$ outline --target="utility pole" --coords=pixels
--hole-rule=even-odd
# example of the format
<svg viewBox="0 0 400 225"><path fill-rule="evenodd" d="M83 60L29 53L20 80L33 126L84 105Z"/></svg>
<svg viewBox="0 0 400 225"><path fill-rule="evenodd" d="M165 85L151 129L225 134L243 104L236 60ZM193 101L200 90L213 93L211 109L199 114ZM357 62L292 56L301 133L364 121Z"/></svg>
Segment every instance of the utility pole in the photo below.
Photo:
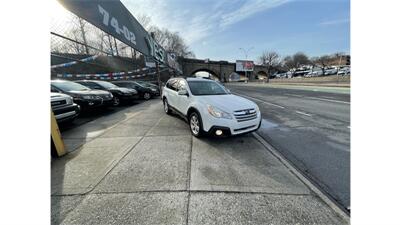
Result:
<svg viewBox="0 0 400 225"><path fill-rule="evenodd" d="M160 96L162 96L162 88L160 76L159 63L157 60L155 60L156 68L157 77L159 89L160 91Z"/></svg>

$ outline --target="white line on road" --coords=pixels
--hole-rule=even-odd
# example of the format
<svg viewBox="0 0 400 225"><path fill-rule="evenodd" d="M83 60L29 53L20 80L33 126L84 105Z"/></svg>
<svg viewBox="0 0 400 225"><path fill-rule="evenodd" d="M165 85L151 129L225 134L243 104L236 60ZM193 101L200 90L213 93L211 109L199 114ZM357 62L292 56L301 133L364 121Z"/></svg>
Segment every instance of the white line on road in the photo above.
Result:
<svg viewBox="0 0 400 225"><path fill-rule="evenodd" d="M306 112L296 111L296 113L307 116L311 116L309 117L313 116L310 114L304 113Z"/></svg>
<svg viewBox="0 0 400 225"><path fill-rule="evenodd" d="M306 98L313 99L324 101L333 102L337 103L350 104L350 102L341 101L337 100L327 99L315 97L308 97Z"/></svg>
<svg viewBox="0 0 400 225"><path fill-rule="evenodd" d="M265 104L271 105L279 108L284 109L285 107L278 105L268 102L261 100L257 98L251 97L246 95L242 95L237 93L234 93L240 96L245 97L256 100L257 101L259 101Z"/></svg>
<svg viewBox="0 0 400 225"><path fill-rule="evenodd" d="M301 95L289 94L285 94L288 96L298 97L303 98L303 96Z"/></svg>

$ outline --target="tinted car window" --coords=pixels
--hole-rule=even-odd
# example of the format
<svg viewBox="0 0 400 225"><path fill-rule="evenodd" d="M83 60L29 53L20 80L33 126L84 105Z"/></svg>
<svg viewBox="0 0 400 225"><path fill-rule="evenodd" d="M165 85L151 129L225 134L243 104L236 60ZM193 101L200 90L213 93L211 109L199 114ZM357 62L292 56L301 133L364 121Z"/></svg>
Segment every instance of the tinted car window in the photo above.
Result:
<svg viewBox="0 0 400 225"><path fill-rule="evenodd" d="M186 88L186 84L184 80L180 80L178 86L178 91L181 90L187 89Z"/></svg>
<svg viewBox="0 0 400 225"><path fill-rule="evenodd" d="M93 82L84 82L80 83L82 84L89 87L89 88L96 89L103 89L101 86Z"/></svg>
<svg viewBox="0 0 400 225"><path fill-rule="evenodd" d="M95 81L97 82L92 82L95 83L97 85L101 86L108 89L113 88L117 88L117 86L109 82L103 81Z"/></svg>
<svg viewBox="0 0 400 225"><path fill-rule="evenodd" d="M166 85L167 88L172 89L172 84L171 86L172 82L176 79L172 79L168 81Z"/></svg>
<svg viewBox="0 0 400 225"><path fill-rule="evenodd" d="M188 84L190 88L191 93L194 95L222 95L229 94L224 87L213 81L188 81Z"/></svg>
<svg viewBox="0 0 400 225"><path fill-rule="evenodd" d="M175 91L178 91L179 85L179 80L175 79L171 82L171 89Z"/></svg>

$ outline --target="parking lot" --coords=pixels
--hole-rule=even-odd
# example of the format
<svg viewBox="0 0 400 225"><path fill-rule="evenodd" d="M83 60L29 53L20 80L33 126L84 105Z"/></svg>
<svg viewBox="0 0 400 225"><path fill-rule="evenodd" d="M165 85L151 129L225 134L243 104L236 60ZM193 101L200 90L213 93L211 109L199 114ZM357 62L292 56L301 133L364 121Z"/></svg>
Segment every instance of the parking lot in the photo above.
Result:
<svg viewBox="0 0 400 225"><path fill-rule="evenodd" d="M348 217L339 212L326 203L260 142L251 134L221 139L207 137L200 139L192 137L185 121L178 117L164 114L161 99L154 99L136 104L123 106L91 117L78 119L74 125L62 130L62 135L69 154L51 161L52 224L344 224L348 223Z"/></svg>

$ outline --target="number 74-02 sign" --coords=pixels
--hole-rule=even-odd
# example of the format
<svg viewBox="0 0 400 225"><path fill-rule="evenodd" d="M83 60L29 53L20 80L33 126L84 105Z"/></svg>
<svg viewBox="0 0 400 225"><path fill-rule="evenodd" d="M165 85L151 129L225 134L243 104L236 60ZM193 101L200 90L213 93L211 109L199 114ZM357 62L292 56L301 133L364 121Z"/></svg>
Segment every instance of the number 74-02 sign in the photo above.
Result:
<svg viewBox="0 0 400 225"><path fill-rule="evenodd" d="M154 40L126 8L119 0L58 0L63 6L76 15L86 20L105 32L110 34L116 38L147 56L152 56L157 60L163 63L167 63L165 50L160 46Z"/></svg>

